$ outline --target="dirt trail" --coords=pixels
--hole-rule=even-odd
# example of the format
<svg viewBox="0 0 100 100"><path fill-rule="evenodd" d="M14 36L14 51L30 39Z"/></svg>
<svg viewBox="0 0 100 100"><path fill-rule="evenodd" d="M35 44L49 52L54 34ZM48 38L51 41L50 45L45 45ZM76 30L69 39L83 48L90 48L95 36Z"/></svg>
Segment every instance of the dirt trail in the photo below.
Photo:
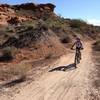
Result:
<svg viewBox="0 0 100 100"><path fill-rule="evenodd" d="M51 71L44 74L39 80L35 81L28 85L20 89L20 93L14 95L11 99L12 100L95 100L90 96L91 88L92 90L91 80L89 78L90 73L94 65L91 58L91 47L90 43L86 43L86 47L85 48L82 52L82 56L83 55L81 63L79 64L77 69L76 70L72 64L74 59L74 52L71 53L66 56L61 57L57 62L59 63L52 67L56 69L52 70L50 69ZM64 68L60 66L66 66L66 70L64 71L61 70ZM1 100L7 100L3 98L0 99ZM60 68L57 68L58 67Z"/></svg>

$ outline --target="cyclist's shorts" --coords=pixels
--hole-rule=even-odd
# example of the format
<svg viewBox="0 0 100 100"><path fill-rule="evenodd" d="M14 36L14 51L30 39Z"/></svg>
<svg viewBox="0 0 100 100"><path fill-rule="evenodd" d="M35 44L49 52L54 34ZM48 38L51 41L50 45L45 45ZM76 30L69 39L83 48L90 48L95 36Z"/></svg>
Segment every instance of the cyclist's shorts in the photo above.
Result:
<svg viewBox="0 0 100 100"><path fill-rule="evenodd" d="M81 50L81 47L76 47L77 50Z"/></svg>

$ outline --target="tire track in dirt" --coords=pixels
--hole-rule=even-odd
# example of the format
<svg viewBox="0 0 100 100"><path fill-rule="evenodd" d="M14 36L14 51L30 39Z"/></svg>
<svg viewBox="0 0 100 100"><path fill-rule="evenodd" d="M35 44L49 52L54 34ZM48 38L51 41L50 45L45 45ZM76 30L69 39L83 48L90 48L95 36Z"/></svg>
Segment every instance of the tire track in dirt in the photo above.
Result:
<svg viewBox="0 0 100 100"><path fill-rule="evenodd" d="M66 76L65 74L63 78L62 76L60 80L59 78L59 82L55 82L57 83L53 85L52 88L50 88L47 90L46 91L54 90L53 91L51 94L52 95L56 94L55 91L58 91L56 92L60 94L62 94L64 90L65 90L63 86L63 81L61 86L61 84L58 83L61 83L62 80L66 78ZM73 79L75 75L76 74L78 73L72 74L73 72L70 74L69 73L67 77L68 81L69 79ZM52 100L52 98L50 98L50 100ZM58 92L59 90L61 93ZM56 95L60 96L58 94ZM72 57L71 56L71 58L72 58ZM69 62L69 61L68 60L68 62ZM68 77L69 75L69 78ZM60 90L60 88L61 88L61 89ZM61 90L62 90L63 91L61 91ZM57 96L57 98L58 98L58 97ZM47 98L46 97L46 99L47 99ZM49 99L48 99L48 100L49 100Z"/></svg>

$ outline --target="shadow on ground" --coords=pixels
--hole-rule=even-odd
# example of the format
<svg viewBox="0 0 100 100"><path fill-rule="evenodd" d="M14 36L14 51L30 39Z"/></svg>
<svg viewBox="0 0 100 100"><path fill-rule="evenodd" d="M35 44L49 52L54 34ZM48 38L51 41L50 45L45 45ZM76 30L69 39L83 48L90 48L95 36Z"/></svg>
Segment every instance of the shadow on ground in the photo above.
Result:
<svg viewBox="0 0 100 100"><path fill-rule="evenodd" d="M25 81L25 76L23 76L19 78L8 82L4 84L2 84L0 85L1 89L3 87L9 88L8 87L16 86L14 85L19 84Z"/></svg>
<svg viewBox="0 0 100 100"><path fill-rule="evenodd" d="M59 66L50 70L49 71L49 72L58 71L64 71L71 70L75 69L75 64L73 63L65 66Z"/></svg>
<svg viewBox="0 0 100 100"><path fill-rule="evenodd" d="M2 55L4 56L0 56L0 62L8 62L13 60L13 58L14 57L10 56Z"/></svg>

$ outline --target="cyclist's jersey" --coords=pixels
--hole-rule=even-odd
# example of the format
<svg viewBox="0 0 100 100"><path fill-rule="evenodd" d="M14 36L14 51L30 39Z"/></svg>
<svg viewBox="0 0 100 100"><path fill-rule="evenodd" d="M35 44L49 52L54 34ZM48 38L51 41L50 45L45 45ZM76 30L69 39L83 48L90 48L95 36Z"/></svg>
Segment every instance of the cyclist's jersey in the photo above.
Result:
<svg viewBox="0 0 100 100"><path fill-rule="evenodd" d="M76 48L83 48L83 46L81 42L82 41L76 41L75 45L76 43Z"/></svg>

